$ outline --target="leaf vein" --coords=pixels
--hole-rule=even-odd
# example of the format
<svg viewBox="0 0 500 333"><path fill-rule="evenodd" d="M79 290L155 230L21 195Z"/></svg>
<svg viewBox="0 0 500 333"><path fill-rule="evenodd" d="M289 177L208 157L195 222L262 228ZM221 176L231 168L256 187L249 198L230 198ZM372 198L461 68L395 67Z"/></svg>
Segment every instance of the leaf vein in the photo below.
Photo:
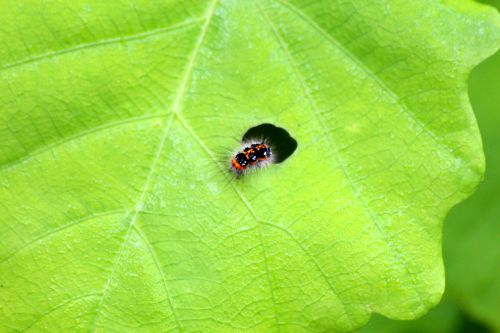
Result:
<svg viewBox="0 0 500 333"><path fill-rule="evenodd" d="M304 94L308 100L322 128L324 133L327 133L327 128L323 121L318 112L315 104L310 95L310 92L305 83L295 64L292 59L287 47L276 28L269 17L264 11L264 10L257 1L254 2L257 7L263 18L269 25L274 37L276 38L278 44L283 50L287 57L292 69L299 80L302 88L304 90ZM332 292L337 298L342 306L346 316L352 327L353 325L352 320L347 312L346 307L343 300L339 295L334 286L325 275L322 270L320 270ZM325 135L330 144L331 145L337 159L348 179L350 180L350 178L342 164L339 159L336 153L335 147L328 136ZM312 262L317 266L317 262Z"/></svg>
<svg viewBox="0 0 500 333"><path fill-rule="evenodd" d="M113 278L118 264L124 251L125 245L127 243L132 230L137 220L138 214L142 210L145 198L158 163L163 151L164 145L168 136L174 117L179 111L180 103L185 93L188 80L191 76L198 55L215 11L217 0L212 0L207 10L205 17L205 22L199 37L190 56L186 69L177 92L175 100L172 107L172 111L165 127L164 131L148 174L143 188L140 195L133 215L124 240L117 255L110 275L104 287L101 299L97 307L95 318L91 325L93 332L95 330L101 308L104 301L111 282ZM182 333L182 327L179 321L168 290L166 290L169 301L169 305L177 325L178 330Z"/></svg>
<svg viewBox="0 0 500 333"><path fill-rule="evenodd" d="M340 156L333 141L328 133L328 129L322 118L314 99L301 73L290 52L286 43L283 39L268 15L264 12L262 8L258 5L264 18L268 23L273 31L273 33L288 59L291 67L298 79L306 97L309 101L311 108L316 116L331 147L333 154L350 185L353 195L359 202L364 211L366 212L386 245L393 254L395 259L403 266L406 274L410 279L412 281L414 290L420 302L420 306L424 306L423 299L417 286L414 275L409 271L408 264L403 258L400 252L394 247L390 243L385 236L383 230L378 221L378 215L370 209L361 194L361 192L356 185L348 171L343 160Z"/></svg>
<svg viewBox="0 0 500 333"><path fill-rule="evenodd" d="M403 112L408 116L411 121L419 127L446 153L456 159L460 159L460 157L454 154L452 149L441 141L432 130L427 127L416 117L415 113L411 110L407 104L403 102L395 92L374 72L361 61L356 55L351 52L320 26L316 23L306 14L298 8L285 0L275 0L277 1L294 13L314 29L329 42L340 51L363 71L384 91L399 105L400 105Z"/></svg>
<svg viewBox="0 0 500 333"><path fill-rule="evenodd" d="M77 296L64 301L43 314L35 320L28 326L24 328L21 332L25 332L27 331L37 323L55 311L59 309L76 301L87 298L98 296L101 294L97 293L89 293L91 294L81 295Z"/></svg>
<svg viewBox="0 0 500 333"><path fill-rule="evenodd" d="M228 179L227 172L221 167L213 153L203 142L199 136L195 133L181 116L177 114L177 117L180 123L184 128L194 139L206 153L216 165L230 183L231 187L236 193L250 214L255 220L259 230L259 241L263 252L264 258L264 267L266 271L266 276L268 281L273 308L276 324L279 332L281 328L277 311L277 307L275 295L269 267L268 262L268 258L266 249L264 245L262 230L261 221L253 208L251 204L242 193L238 189L230 179Z"/></svg>
<svg viewBox="0 0 500 333"><path fill-rule="evenodd" d="M194 25L202 20L200 17L195 19L189 19L180 23L171 26L154 29L130 35L98 40L92 42L80 44L75 46L51 52L41 54L15 62L3 65L0 68L0 72L6 70L34 63L42 61L46 59L52 58L86 49L104 46L114 44L147 39L152 36L171 33L181 31Z"/></svg>
<svg viewBox="0 0 500 333"><path fill-rule="evenodd" d="M27 153L27 154L17 157L11 160L0 165L0 171L6 170L19 165L23 162L52 149L61 145L63 145L81 138L83 138L91 134L110 129L124 125L148 120L156 118L161 118L166 116L162 114L150 114L152 115L147 115L135 117L131 117L123 120L107 122L97 126L78 132L77 133L51 143L40 148Z"/></svg>
<svg viewBox="0 0 500 333"><path fill-rule="evenodd" d="M78 225L82 223L96 218L108 216L125 212L125 210L121 209L109 211L90 215L70 222L51 230L50 231L39 236L31 240L26 243L21 247L12 252L0 260L0 264L1 264L7 261L12 257L16 255L20 252L29 247L33 246L37 243L42 241L47 238L55 234L64 230Z"/></svg>
<svg viewBox="0 0 500 333"><path fill-rule="evenodd" d="M139 228L137 224L133 226L134 229L145 244L152 257L156 267L160 275L166 294L168 302L176 323L177 327L181 330L181 326L177 315L174 309L173 302L170 290L168 286L166 278L162 268L159 262L158 256L152 247L150 242L146 236L142 232Z"/></svg>

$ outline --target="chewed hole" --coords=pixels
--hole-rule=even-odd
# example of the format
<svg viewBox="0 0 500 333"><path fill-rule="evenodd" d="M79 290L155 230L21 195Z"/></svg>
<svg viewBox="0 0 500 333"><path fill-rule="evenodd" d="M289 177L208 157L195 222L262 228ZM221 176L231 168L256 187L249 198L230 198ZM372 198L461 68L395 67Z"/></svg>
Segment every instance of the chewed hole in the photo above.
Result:
<svg viewBox="0 0 500 333"><path fill-rule="evenodd" d="M248 129L242 138L242 142L252 142L258 140L262 140L270 146L272 150L273 158L273 163L281 163L291 156L297 148L298 144L296 140L290 136L290 134L284 129L268 123L265 123Z"/></svg>

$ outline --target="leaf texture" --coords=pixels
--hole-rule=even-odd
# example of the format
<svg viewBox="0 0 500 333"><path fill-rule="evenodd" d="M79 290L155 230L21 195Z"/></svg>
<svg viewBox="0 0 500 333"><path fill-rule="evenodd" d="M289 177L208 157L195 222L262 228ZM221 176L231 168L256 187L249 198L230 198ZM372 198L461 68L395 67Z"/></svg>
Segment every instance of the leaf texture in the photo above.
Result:
<svg viewBox="0 0 500 333"><path fill-rule="evenodd" d="M0 170L0 327L2 331L185 332L302 332L349 331L364 324L372 311L397 319L410 319L422 314L439 301L444 288L441 252L441 222L449 208L472 193L482 175L484 166L480 138L466 93L466 77L473 66L494 51L499 43L499 18L494 12L479 5L432 1L292 1L288 0L230 1L34 1L27 2L5 1L0 4L0 41ZM249 127L268 122L287 129L298 142L298 151L286 161L237 180L227 171L226 151L239 148L235 142Z"/></svg>

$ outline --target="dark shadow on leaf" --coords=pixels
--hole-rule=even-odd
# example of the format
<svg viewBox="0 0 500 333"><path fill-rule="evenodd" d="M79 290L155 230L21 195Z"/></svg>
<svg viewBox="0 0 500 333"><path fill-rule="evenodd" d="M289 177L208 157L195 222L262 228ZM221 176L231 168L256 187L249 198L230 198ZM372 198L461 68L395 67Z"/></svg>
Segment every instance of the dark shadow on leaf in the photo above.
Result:
<svg viewBox="0 0 500 333"><path fill-rule="evenodd" d="M274 163L281 163L292 155L297 148L298 144L296 140L290 136L290 134L284 129L268 123L265 123L248 129L242 138L242 142L246 143L250 142L263 141L270 145L274 158Z"/></svg>

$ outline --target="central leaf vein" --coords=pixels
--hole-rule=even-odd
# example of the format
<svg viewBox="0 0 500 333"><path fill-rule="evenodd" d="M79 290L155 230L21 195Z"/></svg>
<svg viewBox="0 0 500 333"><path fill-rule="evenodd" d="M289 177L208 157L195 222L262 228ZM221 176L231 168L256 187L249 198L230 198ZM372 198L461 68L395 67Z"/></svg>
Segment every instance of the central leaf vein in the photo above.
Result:
<svg viewBox="0 0 500 333"><path fill-rule="evenodd" d="M213 0L210 4L207 11L206 18L199 37L194 47L178 90L170 112L170 116L167 122L162 136L143 188L140 195L124 239L116 257L111 273L104 287L102 297L97 307L96 315L91 326L93 331L95 331L102 305L104 301L111 282L114 276L117 267L129 238L137 220L139 214L142 209L150 184L155 172L164 148L174 117L180 110L180 105L185 93L188 82L191 76L198 56L206 35L214 13L217 0ZM171 294L168 288L163 272L160 273L162 277L169 305L179 330L182 331L182 327L180 323L173 305ZM148 241L145 237L144 241L150 246ZM157 265L160 271L161 267Z"/></svg>

